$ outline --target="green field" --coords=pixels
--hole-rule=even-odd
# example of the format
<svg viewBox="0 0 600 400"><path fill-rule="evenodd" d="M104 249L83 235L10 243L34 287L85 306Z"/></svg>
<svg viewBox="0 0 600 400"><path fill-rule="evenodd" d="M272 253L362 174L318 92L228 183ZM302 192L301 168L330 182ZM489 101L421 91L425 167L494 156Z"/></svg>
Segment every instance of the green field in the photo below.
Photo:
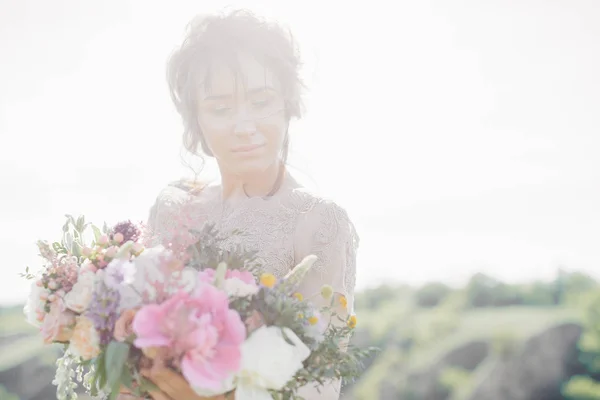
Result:
<svg viewBox="0 0 600 400"><path fill-rule="evenodd" d="M376 346L382 351L366 363L366 370L358 381L348 386L342 399L418 399L405 396L409 376L426 374L433 369L453 350L465 348L476 342L487 342L490 348L504 347L518 348L530 338L551 328L566 323L581 325L583 316L580 293L594 292L598 286L584 277L575 276L566 282L529 285L504 285L479 276L463 289L449 289L439 284L427 288L383 287L356 294L359 325L353 341L362 346ZM19 306L0 310L0 395L15 400L2 391L2 385L8 388L14 380L25 382L36 377L26 375L30 372L18 366L35 361L35 375L43 370L52 375L58 347L44 345L36 329L28 325ZM440 379L453 385L451 393L433 400L465 400L474 384L488 377L499 359L495 349L481 360L473 371L448 370L443 373ZM11 391L23 400L31 400L32 396L22 396L26 389L13 386ZM54 393L55 388L48 383L44 393ZM10 382L1 380L11 372Z"/></svg>

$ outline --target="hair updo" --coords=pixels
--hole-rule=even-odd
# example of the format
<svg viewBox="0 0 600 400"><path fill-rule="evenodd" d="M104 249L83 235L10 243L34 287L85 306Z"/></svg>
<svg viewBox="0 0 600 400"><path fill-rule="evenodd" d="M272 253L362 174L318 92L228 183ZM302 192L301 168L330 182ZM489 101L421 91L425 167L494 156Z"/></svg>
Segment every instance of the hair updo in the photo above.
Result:
<svg viewBox="0 0 600 400"><path fill-rule="evenodd" d="M171 98L183 122L183 144L186 150L192 154L199 156L198 145L200 144L204 153L208 156L212 154L206 143L197 119L197 86L207 79L206 69L213 60L225 60L233 71L239 72L238 53L244 53L254 58L272 72L281 84L285 103L287 120L301 117L301 92L303 85L300 76L301 61L291 33L287 32L279 25L262 20L249 11L237 10L227 14L195 17L188 25L184 42L172 53L167 66L167 77ZM288 146L288 139L286 134L283 151L283 162L287 160Z"/></svg>

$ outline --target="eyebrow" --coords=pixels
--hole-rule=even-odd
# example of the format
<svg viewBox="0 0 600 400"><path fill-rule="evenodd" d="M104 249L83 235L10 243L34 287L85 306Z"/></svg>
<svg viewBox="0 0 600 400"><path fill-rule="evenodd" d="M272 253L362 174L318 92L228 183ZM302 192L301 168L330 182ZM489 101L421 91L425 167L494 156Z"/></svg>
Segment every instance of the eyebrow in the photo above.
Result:
<svg viewBox="0 0 600 400"><path fill-rule="evenodd" d="M271 86L260 86L262 87L253 88L246 91L246 94L249 95L255 94L267 91L274 92L278 92ZM218 100L228 99L234 96L230 93L228 94L208 95L203 98L203 101Z"/></svg>

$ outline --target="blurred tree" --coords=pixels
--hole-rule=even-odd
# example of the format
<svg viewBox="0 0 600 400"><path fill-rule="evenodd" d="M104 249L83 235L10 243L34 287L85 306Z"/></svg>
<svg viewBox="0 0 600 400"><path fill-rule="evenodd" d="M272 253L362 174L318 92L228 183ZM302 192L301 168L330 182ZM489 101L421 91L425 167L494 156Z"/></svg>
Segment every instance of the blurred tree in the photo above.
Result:
<svg viewBox="0 0 600 400"><path fill-rule="evenodd" d="M415 294L415 298L416 302L419 307L429 308L434 307L440 304L453 290L447 285L442 283L437 282L433 282L425 285L418 289Z"/></svg>
<svg viewBox="0 0 600 400"><path fill-rule="evenodd" d="M562 391L564 396L570 400L600 400L600 366L600 289L592 292L587 292L585 303L585 312L583 322L583 332L578 344L578 348L580 353L579 358L586 368L587 375L579 375L572 378L564 385Z"/></svg>
<svg viewBox="0 0 600 400"><path fill-rule="evenodd" d="M469 281L466 288L466 292L469 306L474 308L487 307L499 307L520 304L524 303L517 287L513 285L508 285L490 276L481 273L477 273Z"/></svg>
<svg viewBox="0 0 600 400"><path fill-rule="evenodd" d="M407 286L401 286L395 287L388 285L382 285L375 288L369 288L357 294L356 299L356 306L357 308L373 310L378 308L386 302L397 299L404 293L412 289Z"/></svg>

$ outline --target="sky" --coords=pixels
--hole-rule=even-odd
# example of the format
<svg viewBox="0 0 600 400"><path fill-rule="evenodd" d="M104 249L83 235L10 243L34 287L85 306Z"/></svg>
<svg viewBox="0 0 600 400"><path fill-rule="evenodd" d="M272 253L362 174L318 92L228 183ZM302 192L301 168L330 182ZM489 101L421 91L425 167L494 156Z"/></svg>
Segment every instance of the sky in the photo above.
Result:
<svg viewBox="0 0 600 400"><path fill-rule="evenodd" d="M181 124L171 104L165 82L165 59L183 36L185 25L194 15L222 10L224 6L249 8L290 28L299 42L305 63L303 73L307 85L305 117L292 125L291 165L309 187L345 206L355 223L361 239L358 257L358 289L393 281L418 284L435 279L459 285L475 272L484 272L510 282L552 278L558 267L599 275L600 259L600 65L600 3L593 0L400 1L392 4L379 0L366 3L274 1L260 2L107 0L102 2L74 0L1 0L0 9L0 251L4 258L0 272L0 304L23 301L30 285L17 275L27 266L41 267L34 243L37 239L58 240L65 213L82 214L98 224L126 219L145 220L158 192L169 182L191 172L181 161ZM216 168L209 161L205 172L214 175Z"/></svg>

